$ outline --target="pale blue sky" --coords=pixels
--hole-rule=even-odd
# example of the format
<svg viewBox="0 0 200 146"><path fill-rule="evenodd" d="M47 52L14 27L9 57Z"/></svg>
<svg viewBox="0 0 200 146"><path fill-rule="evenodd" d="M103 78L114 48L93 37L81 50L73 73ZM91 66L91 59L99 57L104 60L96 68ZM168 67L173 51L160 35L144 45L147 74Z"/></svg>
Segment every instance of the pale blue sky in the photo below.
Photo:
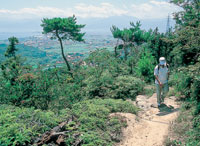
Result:
<svg viewBox="0 0 200 146"><path fill-rule="evenodd" d="M120 6L124 4L127 5L134 4L132 3L137 4L147 2L149 1L147 0L0 0L1 3L0 8L14 10L26 7L30 7L45 6L56 7L61 8L65 8L72 7L77 4L80 3L90 4L97 5L104 2L111 3L117 6ZM166 0L158 0L161 1L168 1Z"/></svg>
<svg viewBox="0 0 200 146"><path fill-rule="evenodd" d="M64 17L69 16L73 14L78 15L76 16L84 18L93 17L98 18L98 17L123 16L121 15L128 16L132 16L141 19L155 19L163 18L170 14L178 9L177 7L169 3L168 4L168 0L70 0L72 1L66 0L0 0L1 5L0 6L0 18L8 18L22 19L40 17Z"/></svg>
<svg viewBox="0 0 200 146"><path fill-rule="evenodd" d="M170 0L0 0L0 32L13 31L36 31L41 30L40 24L42 18L46 17L50 18L55 17L66 17L71 16L74 14L81 22L86 24L89 30L90 25L94 29L103 29L107 28L109 32L110 25L120 24L122 27L127 25L124 23L128 24L128 22L138 20L142 21L148 28L160 26L164 28L165 23L161 22L166 20L168 14L172 15L172 13L180 10L180 8L167 2ZM99 28L99 22L104 24L105 28Z"/></svg>

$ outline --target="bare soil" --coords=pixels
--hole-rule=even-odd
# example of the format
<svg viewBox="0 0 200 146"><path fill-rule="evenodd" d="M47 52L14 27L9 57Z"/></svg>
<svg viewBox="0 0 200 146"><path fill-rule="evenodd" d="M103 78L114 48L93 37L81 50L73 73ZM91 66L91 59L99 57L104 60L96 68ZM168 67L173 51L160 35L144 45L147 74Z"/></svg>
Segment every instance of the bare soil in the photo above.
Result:
<svg viewBox="0 0 200 146"><path fill-rule="evenodd" d="M134 114L122 113L117 113L119 116L119 114L125 118L127 122L127 127L123 129L122 134L123 132L123 140L119 143L116 144L116 146L163 146L164 144L165 139L168 134L171 123L177 118L179 111L179 105L174 96L168 97L165 98L164 104L161 105L161 107L157 107L157 101L156 94L153 94L149 99L145 96L141 95L137 96L136 101L132 103L140 107L142 109L141 110L137 116L133 115Z"/></svg>

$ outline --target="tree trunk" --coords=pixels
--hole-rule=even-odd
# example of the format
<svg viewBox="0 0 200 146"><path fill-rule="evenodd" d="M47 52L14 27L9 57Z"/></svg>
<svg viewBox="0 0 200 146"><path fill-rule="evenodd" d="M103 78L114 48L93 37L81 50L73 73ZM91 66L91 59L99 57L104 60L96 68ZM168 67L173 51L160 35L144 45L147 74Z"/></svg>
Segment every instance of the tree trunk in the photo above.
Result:
<svg viewBox="0 0 200 146"><path fill-rule="evenodd" d="M56 66L57 65L54 65L56 72L55 70L55 74L59 83L60 79L57 73Z"/></svg>
<svg viewBox="0 0 200 146"><path fill-rule="evenodd" d="M119 40L118 38L117 43L114 49L115 55L116 59L117 57L117 51Z"/></svg>
<svg viewBox="0 0 200 146"><path fill-rule="evenodd" d="M58 34L57 32L56 35L57 36L60 43L62 56L68 68L69 73L73 79L73 74L72 74L70 65L66 57L65 57L63 45L62 40Z"/></svg>
<svg viewBox="0 0 200 146"><path fill-rule="evenodd" d="M124 50L125 60L126 62L128 54L127 48L127 45L125 41L123 47Z"/></svg>

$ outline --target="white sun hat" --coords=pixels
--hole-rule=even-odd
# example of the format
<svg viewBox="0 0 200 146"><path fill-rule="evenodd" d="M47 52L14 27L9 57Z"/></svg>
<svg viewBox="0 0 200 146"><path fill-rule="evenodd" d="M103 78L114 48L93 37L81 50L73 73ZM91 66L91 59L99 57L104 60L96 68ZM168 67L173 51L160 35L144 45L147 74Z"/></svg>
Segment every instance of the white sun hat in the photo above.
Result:
<svg viewBox="0 0 200 146"><path fill-rule="evenodd" d="M165 57L160 57L159 62L160 65L165 65L166 63Z"/></svg>

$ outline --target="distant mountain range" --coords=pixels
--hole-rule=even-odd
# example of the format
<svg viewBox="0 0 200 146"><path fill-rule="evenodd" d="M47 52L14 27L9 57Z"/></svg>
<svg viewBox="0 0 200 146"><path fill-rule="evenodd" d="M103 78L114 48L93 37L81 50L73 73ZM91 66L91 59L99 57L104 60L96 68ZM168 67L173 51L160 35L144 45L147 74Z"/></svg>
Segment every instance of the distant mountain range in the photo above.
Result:
<svg viewBox="0 0 200 146"><path fill-rule="evenodd" d="M119 17L114 16L116 17L102 18L98 18L82 19L78 19L78 23L79 22L83 24L86 24L85 30L90 33L106 33L111 34L110 29L111 26L114 25L120 28L128 27L130 26L130 22L135 22L140 21L142 25L142 28L146 30L149 30L150 28L154 29L157 27L159 28L160 32L164 32L166 31L167 19L158 19L140 20L133 17L125 16L117 16ZM174 20L170 20L171 23L170 26L174 26L175 24Z"/></svg>
<svg viewBox="0 0 200 146"><path fill-rule="evenodd" d="M83 31L89 34L111 34L110 29L111 25L115 25L120 28L129 27L129 23L138 21L140 20L133 17L127 16L113 16L115 17L101 18L78 18L78 23L82 24L86 24L86 26ZM16 34L21 37L25 37L29 36L33 33L42 31L42 29L40 25L41 24L41 20L37 19L15 20L9 20L9 19L2 22L0 24L0 40L8 38L8 37ZM165 32L167 23L167 18L165 19L151 19L141 20L142 28L147 30L151 28L153 29L157 27L158 27L161 32ZM170 26L174 26L175 23L172 19L171 22Z"/></svg>

